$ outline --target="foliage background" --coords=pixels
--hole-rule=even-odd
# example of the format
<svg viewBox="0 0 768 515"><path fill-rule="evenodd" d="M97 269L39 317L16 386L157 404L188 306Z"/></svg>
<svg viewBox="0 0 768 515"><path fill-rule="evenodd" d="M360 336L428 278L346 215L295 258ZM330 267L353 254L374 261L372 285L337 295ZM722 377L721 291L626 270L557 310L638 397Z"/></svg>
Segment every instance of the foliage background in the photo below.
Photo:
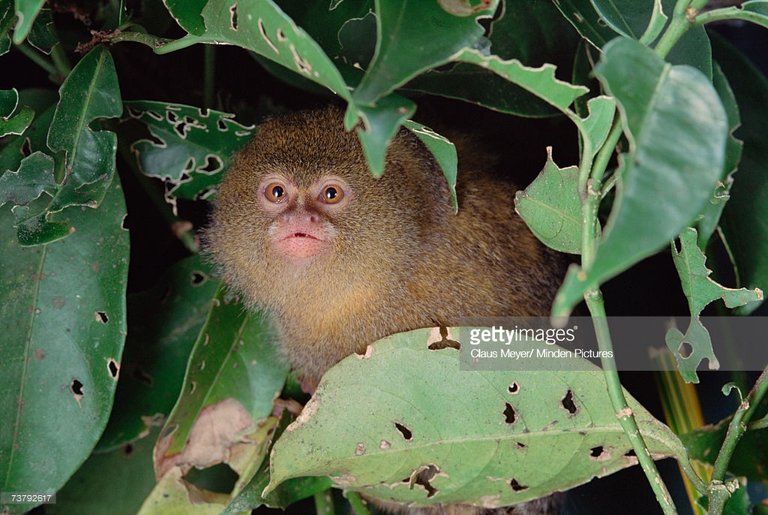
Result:
<svg viewBox="0 0 768 515"><path fill-rule="evenodd" d="M127 320L112 319L107 323L129 333L123 357L119 343L111 352L89 356L109 373L109 358L121 363L121 381L114 408L110 410L113 377L105 382L107 395L96 410L100 421L74 422L86 430L81 446L72 445L72 427L64 422L70 415L64 414L48 429L30 429L30 441L36 443L69 427L56 442L31 451L36 460L51 456L50 447L69 449L68 468L52 471L44 460L36 471L36 485L63 484L90 452L96 439L101 438L92 457L59 493L59 504L46 510L66 512L69 506L77 506L78 512L103 509L95 493L122 484L126 513L141 505L153 484L139 470L147 470L147 457L155 434L136 440L144 428L135 413L171 413L190 350L201 329L217 287L203 263L188 260L178 264L194 248L193 231L206 223L207 203L178 198L176 216L163 204L164 186L139 173L130 144L149 136L147 128L136 122L111 119L90 124L117 132L117 170L123 187L128 219L118 216L110 223L130 229L130 255L112 254L117 266L129 265L127 280L121 286L127 293ZM204 64L211 61L210 46L198 45L160 56L147 46L117 40L108 48L116 67L122 101L144 100L209 107L228 113L237 113L237 122L247 126L275 113L324 105L332 98L315 87L315 93L289 86L269 72L277 69L236 47L215 46L215 75ZM515 174L521 184L528 184L544 165L544 147L554 145L556 161L563 166L579 162L578 134L565 117L522 119L495 113L467 104L406 91L419 105L417 120L436 119L472 130L483 131L509 162L515 163ZM686 314L688 304L682 292L664 287L679 281L667 251L638 263L627 273L607 282L603 289L609 314ZM75 44L90 41L89 28L110 31L119 24L120 2L51 2L54 24L63 51L74 63L81 56L74 52ZM16 47L0 58L0 90L42 88L55 91L55 82ZM558 64L558 77L568 81L579 34L561 19L545 52L516 56L532 67L549 61ZM144 1L123 5L149 33L174 40L186 36L160 2ZM765 66L765 53L748 49L761 47L766 32L744 26L717 28ZM623 382L646 407L657 405L656 394L643 387L648 380L626 374ZM724 284L734 284L726 254L716 252L711 256L721 264L716 268ZM47 387L70 399L80 388L72 377ZM22 286L4 279L3 306L11 305ZM31 104L55 103L56 97L39 91L21 95ZM222 327L237 327L246 323L233 307ZM3 363L12 363L18 349L7 343L3 347ZM12 325L21 315L3 311L7 334L14 334ZM14 236L6 205L4 241L9 246ZM607 479L615 490L631 482L643 489L642 481L623 481L621 476ZM85 271L66 271L73 293ZM6 253L5 273L25 260ZM301 21L301 10L284 1L285 10ZM4 409L13 416L14 399L4 397ZM581 499L585 502L603 488L594 486ZM104 483L103 469L121 472ZM4 476L4 485L20 485L12 474ZM280 389L281 379L277 378L264 389ZM214 99L205 84L214 77ZM719 388L721 377L704 377ZM141 345L149 339L158 343L157 349ZM117 277L97 274L113 285ZM45 394L29 398L29 404L46 398ZM640 477L639 468L621 473ZM726 415L721 411L707 419L714 421ZM534 14L557 14L551 7ZM101 430L111 412L111 420L103 436ZM61 241L75 244L76 234ZM85 397L88 403L91 384L86 384ZM108 243L113 250L127 243ZM78 259L64 256L62 265ZM235 146L218 148L224 155ZM83 23L83 13L90 17L90 25ZM18 392L17 383L5 391ZM606 510L612 501L602 498ZM35 272L14 272L15 277ZM8 136L0 144L12 144ZM126 239L117 231L112 237ZM0 457L7 460L8 447ZM632 389L633 380L641 387Z"/></svg>

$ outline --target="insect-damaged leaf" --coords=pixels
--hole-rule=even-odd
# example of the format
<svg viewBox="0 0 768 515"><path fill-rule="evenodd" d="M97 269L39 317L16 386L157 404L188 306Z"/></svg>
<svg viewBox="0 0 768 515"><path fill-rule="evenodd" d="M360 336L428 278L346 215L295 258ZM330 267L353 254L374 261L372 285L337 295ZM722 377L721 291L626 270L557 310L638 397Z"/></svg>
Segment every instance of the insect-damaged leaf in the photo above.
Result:
<svg viewBox="0 0 768 515"><path fill-rule="evenodd" d="M377 41L374 55L361 82L353 93L356 104L374 105L377 101L422 72L449 62L455 54L465 48L475 46L483 34L483 29L477 20L491 17L498 2L494 0L479 3L474 9L466 2L467 12L458 12L450 6L461 5L463 2L407 0L396 2L376 0ZM419 48L415 53L412 48Z"/></svg>
<svg viewBox="0 0 768 515"><path fill-rule="evenodd" d="M169 414L181 390L186 365L194 343L214 300L219 283L211 277L209 267L198 254L182 260L166 271L156 286L150 290L128 295L128 317L130 329L126 341L122 364L122 371L110 420L98 444L98 451L111 450L140 437L159 416Z"/></svg>
<svg viewBox="0 0 768 515"><path fill-rule="evenodd" d="M71 227L62 222L51 222L51 215L72 206L97 207L101 202L112 180L115 169L116 135L107 131L94 131L89 127L97 119L119 116L122 111L118 84L113 62L107 49L98 47L85 56L72 71L60 89L60 98L48 131L47 146L56 153L57 187L48 206L38 205L33 211L22 206L21 212L16 212L19 241L24 245L36 245L48 243L64 237L72 232Z"/></svg>
<svg viewBox="0 0 768 515"><path fill-rule="evenodd" d="M288 428L273 450L271 482L266 493L289 478L311 475L329 475L338 486L383 499L426 505L443 502L470 502L489 507L509 505L580 484L631 465L636 459L625 454L632 448L619 423L607 393L602 372L577 358L582 367L580 371L564 370L557 373L535 371L536 365L524 371L481 372L459 370L458 352L452 348L430 352L427 343L431 330L425 329L395 335L375 343L365 356L352 355L328 371L298 420ZM684 449L673 433L627 395L632 409L651 452L685 457Z"/></svg>
<svg viewBox="0 0 768 515"><path fill-rule="evenodd" d="M621 38L613 41L605 47L602 60L596 69L597 75L618 102L630 146L629 154L622 155L616 200L592 265L585 273L575 267L571 268L555 300L553 313L566 314L581 298L584 292L594 287L661 249L695 219L701 213L723 171L728 127L725 111L715 89L703 74L688 66L668 65L651 50L636 41Z"/></svg>
<svg viewBox="0 0 768 515"><path fill-rule="evenodd" d="M718 363L713 350L709 333L700 320L700 313L707 305L721 298L727 307L732 308L763 300L763 292L759 289L751 290L726 288L710 279L711 270L706 268L704 254L697 244L697 233L695 229L689 228L680 234L680 249L673 248L673 259L681 281L683 291L688 299L691 321L684 335L678 328L670 328L666 335L666 342L671 352L675 355L681 375L688 382L699 382L696 370L702 359L709 359L710 368L717 369Z"/></svg>
<svg viewBox="0 0 768 515"><path fill-rule="evenodd" d="M119 182L115 179L100 207L95 211L72 208L55 215L54 220L64 216L75 231L68 239L43 246L24 248L17 244L8 207L0 209L0 228L2 247L0 254L0 325L3 331L0 363L7 364L0 375L0 437L0 491L43 491L60 488L90 453L104 428L111 409L126 329L125 293L128 268L128 233L121 226L126 211Z"/></svg>
<svg viewBox="0 0 768 515"><path fill-rule="evenodd" d="M228 438L247 429L255 430L255 425L271 413L274 398L281 389L288 371L287 365L280 360L272 343L270 328L264 314L246 311L240 303L225 295L226 288L222 286L218 290L211 305L207 319L199 334L188 363L182 391L164 427L162 439L158 442L155 465L158 477L178 466L192 465L203 466L198 460L212 459L216 463L216 452L226 453L227 449L211 448L199 453L199 443L208 436L200 433L201 438L194 439L195 427L203 416L210 418L211 411L220 414L219 424L228 424L235 428Z"/></svg>
<svg viewBox="0 0 768 515"><path fill-rule="evenodd" d="M578 168L574 166L562 169L557 166L549 153L545 167L531 184L524 190L518 191L515 197L515 209L538 238L548 246L558 251L576 254L581 253L581 236L582 228L581 201L578 194Z"/></svg>
<svg viewBox="0 0 768 515"><path fill-rule="evenodd" d="M14 89L9 90L0 90L0 138L9 135L21 135L34 119L34 111L27 106L23 106L19 111L14 114L18 105L18 92Z"/></svg>
<svg viewBox="0 0 768 515"><path fill-rule="evenodd" d="M222 177L221 173L231 165L233 155L252 137L254 130L253 126L244 126L233 120L234 115L212 110L204 110L191 106L151 101L126 101L125 105L129 115L146 124L154 140L144 139L134 142L131 148L137 156L138 164L144 174L166 180L172 187L166 192L169 196L188 199L205 198L212 194Z"/></svg>

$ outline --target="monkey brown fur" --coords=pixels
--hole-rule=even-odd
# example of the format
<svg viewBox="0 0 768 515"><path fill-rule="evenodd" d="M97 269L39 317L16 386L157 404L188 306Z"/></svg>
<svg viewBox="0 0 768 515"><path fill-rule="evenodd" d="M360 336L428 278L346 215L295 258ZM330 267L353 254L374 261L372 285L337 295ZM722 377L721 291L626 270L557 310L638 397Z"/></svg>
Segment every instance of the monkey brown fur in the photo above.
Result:
<svg viewBox="0 0 768 515"><path fill-rule="evenodd" d="M562 274L562 263L558 255L541 245L514 211L515 185L492 174L493 160L460 137L455 138L459 157L458 186L459 214L452 213L447 183L433 159L418 139L403 128L389 146L383 178L372 178L356 134L343 131L341 111L332 108L319 111L303 112L269 120L261 125L255 138L239 155L223 181L204 240L225 281L242 294L248 304L268 310L274 317L283 354L310 382L316 383L327 369L351 353L364 351L367 345L390 334L422 327L458 325L464 317L547 315ZM316 226L333 241L309 260L285 259L268 235L278 220L297 210L319 220ZM301 191L325 174L343 178L349 188L343 209L331 212L314 209L313 200ZM264 210L262 177L272 173L294 184L298 188L279 216Z"/></svg>
<svg viewBox="0 0 768 515"><path fill-rule="evenodd" d="M563 262L557 254L541 245L514 211L515 185L495 174L495 160L465 136L453 136L459 158L457 193L460 209L457 216L452 211L447 183L431 155L412 133L401 129L388 149L384 177L372 178L356 134L343 131L341 111L332 108L271 119L261 125L255 138L237 157L220 188L211 223L204 235L205 245L226 282L252 306L257 306L273 314L283 354L310 384L316 384L326 370L349 354L363 352L367 345L390 334L423 327L459 325L464 317L523 316L547 315L563 271ZM344 196L340 208L323 204L314 185L324 176L338 177ZM508 509L510 513L546 513L557 503L555 496ZM422 511L426 513L479 513L485 510L468 506L446 506ZM264 202L275 183L288 192L280 203ZM327 242L304 238L305 231Z"/></svg>

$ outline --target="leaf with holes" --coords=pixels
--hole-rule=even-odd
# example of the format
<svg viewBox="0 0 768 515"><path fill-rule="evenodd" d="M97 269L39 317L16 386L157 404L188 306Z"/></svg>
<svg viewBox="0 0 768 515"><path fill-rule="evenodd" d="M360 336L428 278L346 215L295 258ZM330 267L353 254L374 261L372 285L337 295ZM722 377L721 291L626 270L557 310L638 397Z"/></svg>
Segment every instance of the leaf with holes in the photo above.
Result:
<svg viewBox="0 0 768 515"><path fill-rule="evenodd" d="M489 508L521 502L583 483L634 464L636 459L627 454L631 448L612 407L601 371L581 358L571 358L556 375L538 370L535 357L525 363L525 370L490 372L459 370L459 353L454 349L428 350L432 330L422 329L391 336L374 344L364 356L352 355L328 371L297 421L289 427L272 450L271 479L266 494L291 477L329 475L337 486L382 499L424 505L470 502ZM651 453L685 459L685 451L675 435L626 394Z"/></svg>
<svg viewBox="0 0 768 515"><path fill-rule="evenodd" d="M744 288L734 289L724 287L710 278L711 270L706 268L704 252L697 246L697 231L691 227L680 234L680 248L673 248L673 259L680 278L683 291L687 297L691 319L689 326L684 335L678 328L670 328L665 337L668 348L675 355L681 375L687 382L699 382L696 370L702 359L708 359L710 369L718 369L718 363L713 350L709 333L700 320L701 311L709 304L721 298L727 307L732 308L763 300L763 293L760 289L748 290Z"/></svg>
<svg viewBox="0 0 768 515"><path fill-rule="evenodd" d="M94 212L75 207L54 215L53 222L63 218L75 231L68 239L43 246L24 248L17 243L10 210L6 207L0 210L0 227L2 247L0 254L0 322L3 328L3 344L0 348L0 363L6 364L0 377L0 457L0 491L54 491L60 488L91 452L106 424L111 408L127 325L125 299L128 268L128 233L121 226L126 211L119 182L115 179L100 207ZM15 505L11 510L30 509L32 505Z"/></svg>
<svg viewBox="0 0 768 515"><path fill-rule="evenodd" d="M566 112L575 99L588 92L588 87L573 85L555 78L555 67L550 64L545 64L537 68L526 67L519 61L515 59L505 60L493 55L488 56L475 49L466 48L454 56L455 60L477 65L493 72L541 99L561 112Z"/></svg>
<svg viewBox="0 0 768 515"><path fill-rule="evenodd" d="M235 152L245 145L254 133L254 127L241 125L233 119L234 115L212 110L204 110L191 106L150 101L126 101L125 105L129 115L147 125L153 139L142 139L133 143L131 147L137 158L139 167L144 174L167 181L167 196L188 199L207 198L214 193L224 171L230 166Z"/></svg>
<svg viewBox="0 0 768 515"><path fill-rule="evenodd" d="M87 54L76 66L60 88L60 99L50 124L47 141L49 149L57 153L56 177L58 188L47 208L17 214L19 229L19 241L24 245L38 245L48 243L67 236L72 231L72 227L50 221L51 215L72 206L97 207L104 197L113 177L115 169L116 135L111 131L93 131L90 127L97 119L116 117L122 113L122 107L117 77L111 56L106 48L98 47Z"/></svg>
<svg viewBox="0 0 768 515"><path fill-rule="evenodd" d="M158 422L158 416L169 414L181 390L185 367L197 336L211 307L219 282L211 278L210 268L199 255L182 260L164 273L157 285L150 290L128 296L128 318L131 329L127 337L121 375L115 396L115 407L98 445L98 451L111 450L136 439Z"/></svg>
<svg viewBox="0 0 768 515"><path fill-rule="evenodd" d="M18 92L14 89L9 90L0 90L0 138L9 135L21 135L31 123L34 117L34 111L25 105L17 112L16 111L18 104Z"/></svg>
<svg viewBox="0 0 768 515"><path fill-rule="evenodd" d="M571 64L578 34L550 2L531 2L527 0L508 0L502 4L503 11L491 24L489 38L491 53L505 59L519 59L524 65L533 67L548 63L567 69ZM405 85L406 89L454 98L484 106L497 111L529 117L543 117L556 115L558 111L531 93L487 69L466 63L458 63L447 69L431 70L416 77Z"/></svg>
<svg viewBox="0 0 768 515"><path fill-rule="evenodd" d="M552 159L550 147L544 168L533 182L524 190L517 192L515 198L515 209L531 230L544 244L558 251L580 255L582 225L581 202L578 192L578 168L574 166L562 169L557 166Z"/></svg>
<svg viewBox="0 0 768 515"><path fill-rule="evenodd" d="M308 79L321 84L348 101L351 97L343 78L332 61L317 43L273 2L269 0L255 0L248 2L237 2L237 0L227 0L216 2L208 2L201 12L205 27L205 33L186 36L181 40L184 44L193 42L208 43L226 43L243 47L267 58L291 70Z"/></svg>
<svg viewBox="0 0 768 515"><path fill-rule="evenodd" d="M5 139L0 147L0 173L8 170L17 171L23 159L36 151L51 154L46 142L48 130L55 110L55 99L46 94L40 94L40 90L27 92L23 91L20 94L20 103L28 106L34 110L35 116L31 123L21 135Z"/></svg>
<svg viewBox="0 0 768 515"><path fill-rule="evenodd" d="M633 40L621 38L613 41L605 47L602 60L596 69L597 76L619 103L624 129L630 144L629 153L621 155L617 195L593 264L586 274L575 266L571 268L555 300L553 310L554 314L566 314L581 298L583 293L663 248L701 213L721 175L724 165L728 126L725 111L715 89L703 74L688 66L674 66L664 62L652 50Z"/></svg>
<svg viewBox="0 0 768 515"><path fill-rule="evenodd" d="M257 423L271 413L274 399L282 388L288 371L287 365L280 359L272 342L271 328L263 314L246 311L241 304L225 294L226 289L222 286L218 289L190 357L181 393L164 427L163 436L156 446L156 471L158 478L179 467L193 465L202 467L221 462L244 432L253 431ZM212 417L217 417L217 428L206 428ZM215 444L209 444L212 437L217 439ZM226 433L212 434L220 430Z"/></svg>
<svg viewBox="0 0 768 515"><path fill-rule="evenodd" d="M373 106L380 99L423 72L449 62L462 49L476 46L484 32L479 20L492 17L499 0L485 0L473 7L467 2L404 0L397 2L376 0L377 41L374 56L361 82L355 90L353 96L356 104ZM459 10L458 6L466 6L466 11Z"/></svg>

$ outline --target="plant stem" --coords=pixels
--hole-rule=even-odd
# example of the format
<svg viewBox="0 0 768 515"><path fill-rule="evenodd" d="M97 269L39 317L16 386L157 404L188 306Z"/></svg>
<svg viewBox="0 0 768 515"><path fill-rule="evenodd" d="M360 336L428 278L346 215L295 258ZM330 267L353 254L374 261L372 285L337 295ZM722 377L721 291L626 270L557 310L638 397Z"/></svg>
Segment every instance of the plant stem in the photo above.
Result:
<svg viewBox="0 0 768 515"><path fill-rule="evenodd" d="M170 41L161 46L154 49L156 54L161 55L169 53L186 48L198 43L209 43L213 44L215 42L200 37L188 35L179 39Z"/></svg>
<svg viewBox="0 0 768 515"><path fill-rule="evenodd" d="M56 77L58 76L58 72L55 66L48 60L26 43L19 44L15 48L36 64L42 68L52 76Z"/></svg>
<svg viewBox="0 0 768 515"><path fill-rule="evenodd" d="M601 186L602 178L622 133L622 126L618 112L614 119L612 128L604 144L594 160L591 170L591 179L587 180L583 191L580 190L583 204L582 249L582 269L588 270L594 259L597 242L596 226L599 204L602 197ZM581 174L580 176L580 189L581 187Z"/></svg>
<svg viewBox="0 0 768 515"><path fill-rule="evenodd" d="M208 44L204 46L204 77L203 100L203 107L209 109L214 107L215 87L215 49L214 45Z"/></svg>
<svg viewBox="0 0 768 515"><path fill-rule="evenodd" d="M602 357L601 362L605 374L608 392L617 417L634 450L637 458L648 479L658 501L665 514L673 514L677 512L665 484L662 480L648 450L633 414L627 403L621 384L614 359ZM603 296L598 289L589 291L584 296L591 315L594 326L601 355L613 356L613 346L604 308Z"/></svg>
<svg viewBox="0 0 768 515"><path fill-rule="evenodd" d="M353 491L345 491L344 495L348 500L352 508L353 512L357 515L370 515L370 512L362 499L358 493Z"/></svg>
<svg viewBox="0 0 768 515"><path fill-rule="evenodd" d="M114 43L126 41L140 43L150 47L154 50L161 48L170 42L169 40L151 35L146 33L126 31L116 31L109 39L109 43Z"/></svg>
<svg viewBox="0 0 768 515"><path fill-rule="evenodd" d="M758 378L748 396L744 399L735 413L730 423L724 440L714 466L712 480L722 482L725 477L728 465L739 440L746 430L750 420L754 413L758 405L768 390L768 367L766 367Z"/></svg>
<svg viewBox="0 0 768 515"><path fill-rule="evenodd" d="M331 488L315 494L314 498L316 513L318 515L333 515L335 512Z"/></svg>
<svg viewBox="0 0 768 515"><path fill-rule="evenodd" d="M764 16L753 12L745 11L739 7L729 7L727 8L717 9L697 15L694 22L697 25L706 25L704 24L720 21L738 19L758 24L762 23L764 19Z"/></svg>

